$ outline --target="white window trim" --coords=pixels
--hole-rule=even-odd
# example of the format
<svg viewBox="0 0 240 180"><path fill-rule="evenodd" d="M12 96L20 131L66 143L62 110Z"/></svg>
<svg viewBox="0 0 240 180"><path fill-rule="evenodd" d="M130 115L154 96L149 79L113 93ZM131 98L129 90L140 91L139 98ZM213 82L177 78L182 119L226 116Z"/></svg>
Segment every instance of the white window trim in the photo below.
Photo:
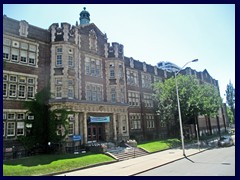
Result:
<svg viewBox="0 0 240 180"><path fill-rule="evenodd" d="M7 122L7 136L10 137L16 136L15 135L16 133L15 122ZM8 124L10 124L11 123L15 124L14 125L13 131L14 133L9 135L8 132Z"/></svg>

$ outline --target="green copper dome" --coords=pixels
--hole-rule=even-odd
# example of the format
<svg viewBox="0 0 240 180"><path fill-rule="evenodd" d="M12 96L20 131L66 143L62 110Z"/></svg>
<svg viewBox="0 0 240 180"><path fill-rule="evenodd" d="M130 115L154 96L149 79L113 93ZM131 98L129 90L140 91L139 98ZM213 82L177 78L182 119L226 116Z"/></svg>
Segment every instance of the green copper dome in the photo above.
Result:
<svg viewBox="0 0 240 180"><path fill-rule="evenodd" d="M87 10L86 12L86 6L85 8L84 6L83 11L81 11L79 21L80 19L80 25L87 24L89 24L90 20L90 14Z"/></svg>

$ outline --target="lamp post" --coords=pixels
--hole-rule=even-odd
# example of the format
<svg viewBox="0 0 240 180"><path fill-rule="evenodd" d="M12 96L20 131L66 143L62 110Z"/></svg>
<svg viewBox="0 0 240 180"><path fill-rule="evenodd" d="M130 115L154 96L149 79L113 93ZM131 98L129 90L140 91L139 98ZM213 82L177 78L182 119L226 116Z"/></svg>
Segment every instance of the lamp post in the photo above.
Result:
<svg viewBox="0 0 240 180"><path fill-rule="evenodd" d="M197 62L198 60L199 59L195 59L193 60L192 60L188 62L177 72L175 72L175 78L176 88L177 100L178 108L179 118L180 130L181 140L182 144L183 156L187 156L185 154L184 139L183 132L182 120L181 115L181 111L179 99L178 88L177 79L176 77L183 68L188 64L192 62Z"/></svg>

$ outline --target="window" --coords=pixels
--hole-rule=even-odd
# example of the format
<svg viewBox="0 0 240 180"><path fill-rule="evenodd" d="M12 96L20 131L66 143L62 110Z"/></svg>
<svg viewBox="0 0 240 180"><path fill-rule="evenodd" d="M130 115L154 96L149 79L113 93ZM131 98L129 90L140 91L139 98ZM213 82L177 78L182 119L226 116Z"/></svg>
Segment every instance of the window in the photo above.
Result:
<svg viewBox="0 0 240 180"><path fill-rule="evenodd" d="M141 129L141 114L139 113L130 113L129 116L130 121L131 125L131 129L135 129L136 130L137 129Z"/></svg>
<svg viewBox="0 0 240 180"><path fill-rule="evenodd" d="M151 88L151 75L150 74L146 74L142 73L141 75L142 79L142 87L147 88Z"/></svg>
<svg viewBox="0 0 240 180"><path fill-rule="evenodd" d="M56 62L56 66L62 66L62 48L57 48Z"/></svg>
<svg viewBox="0 0 240 180"><path fill-rule="evenodd" d="M62 87L60 86L56 86L56 98L61 98L62 96Z"/></svg>
<svg viewBox="0 0 240 180"><path fill-rule="evenodd" d="M19 80L19 83L26 83L26 77L24 76L19 76L18 80L19 78L18 82Z"/></svg>
<svg viewBox="0 0 240 180"><path fill-rule="evenodd" d="M18 88L19 86L18 93L18 97L21 98L25 98L25 85L19 85Z"/></svg>
<svg viewBox="0 0 240 180"><path fill-rule="evenodd" d="M57 48L57 53L62 53L62 48Z"/></svg>
<svg viewBox="0 0 240 180"><path fill-rule="evenodd" d="M133 91L129 91L128 94L128 101L130 106L139 106L140 105L139 101L140 103L140 93L138 92Z"/></svg>
<svg viewBox="0 0 240 180"><path fill-rule="evenodd" d="M69 122L69 133L67 134L72 135L74 134L74 123L73 122Z"/></svg>
<svg viewBox="0 0 240 180"><path fill-rule="evenodd" d="M9 47L5 47L4 45L3 50L3 59L8 60L9 60L10 52L10 48Z"/></svg>
<svg viewBox="0 0 240 180"><path fill-rule="evenodd" d="M17 76L10 75L10 77L9 81L12 82L17 82Z"/></svg>
<svg viewBox="0 0 240 180"><path fill-rule="evenodd" d="M29 48L29 50L35 52L36 52L36 48L37 50L36 45L31 45L30 43Z"/></svg>
<svg viewBox="0 0 240 180"><path fill-rule="evenodd" d="M3 80L6 81L8 80L8 75L6 74L3 75Z"/></svg>
<svg viewBox="0 0 240 180"><path fill-rule="evenodd" d="M114 103L116 102L116 89L115 88L111 88L111 102Z"/></svg>
<svg viewBox="0 0 240 180"><path fill-rule="evenodd" d="M15 122L8 122L7 125L7 136L14 136L15 134Z"/></svg>
<svg viewBox="0 0 240 180"><path fill-rule="evenodd" d="M110 65L109 69L110 73L108 74L110 74L110 78L113 79L115 78L115 70L114 65Z"/></svg>
<svg viewBox="0 0 240 180"><path fill-rule="evenodd" d="M12 48L12 53L11 60L14 61L18 61L19 54L19 50L17 49Z"/></svg>
<svg viewBox="0 0 240 180"><path fill-rule="evenodd" d="M73 56L68 56L68 67L74 67Z"/></svg>
<svg viewBox="0 0 240 180"><path fill-rule="evenodd" d="M152 94L144 93L143 96L143 100L145 107L153 107L153 101Z"/></svg>
<svg viewBox="0 0 240 180"><path fill-rule="evenodd" d="M35 53L29 53L29 64L31 65L35 65Z"/></svg>
<svg viewBox="0 0 240 180"><path fill-rule="evenodd" d="M24 120L25 118L25 114L23 113L18 113L17 116L17 120Z"/></svg>
<svg viewBox="0 0 240 180"><path fill-rule="evenodd" d="M6 97L7 95L7 84L5 82L3 85L3 96Z"/></svg>
<svg viewBox="0 0 240 180"><path fill-rule="evenodd" d="M21 57L20 60L21 63L27 63L27 51L21 51L20 54Z"/></svg>
<svg viewBox="0 0 240 180"><path fill-rule="evenodd" d="M89 101L102 101L102 89L103 89L102 85L92 84L88 83L86 87L86 99Z"/></svg>
<svg viewBox="0 0 240 180"><path fill-rule="evenodd" d="M35 78L29 77L26 74L25 76L21 74L22 75L19 75L5 74L8 71L4 71L4 76L3 77L4 81L3 86L3 96L6 97L23 99L28 98L33 98L34 96L34 88L36 88L32 85L34 85Z"/></svg>
<svg viewBox="0 0 240 180"><path fill-rule="evenodd" d="M127 73L127 83L128 85L139 86L138 73L137 71L129 70L128 68Z"/></svg>
<svg viewBox="0 0 240 180"><path fill-rule="evenodd" d="M147 128L154 128L155 127L154 116L153 114L146 114L146 116Z"/></svg>
<svg viewBox="0 0 240 180"><path fill-rule="evenodd" d="M28 44L26 43L21 43L21 49L28 50Z"/></svg>
<svg viewBox="0 0 240 180"><path fill-rule="evenodd" d="M73 84L74 86L73 80L68 80L68 96L69 98L73 98L74 96L74 88Z"/></svg>
<svg viewBox="0 0 240 180"><path fill-rule="evenodd" d="M24 135L24 122L17 122L17 135Z"/></svg>
<svg viewBox="0 0 240 180"><path fill-rule="evenodd" d="M10 120L15 120L15 113L8 113L7 115L7 119Z"/></svg>
<svg viewBox="0 0 240 180"><path fill-rule="evenodd" d="M28 90L27 94L28 96L26 97L30 98L34 98L34 87L32 86L28 86Z"/></svg>
<svg viewBox="0 0 240 180"><path fill-rule="evenodd" d="M120 63L119 65L119 72L118 70L119 74L119 78L123 78L124 77L123 74L123 67Z"/></svg>
<svg viewBox="0 0 240 180"><path fill-rule="evenodd" d="M71 98L72 99L74 95L73 91L74 92L73 90L73 86L68 86L68 98Z"/></svg>
<svg viewBox="0 0 240 180"><path fill-rule="evenodd" d="M102 72L101 62L100 60L96 60L92 58L91 59L88 57L86 57L85 60L85 74L88 75L92 76L101 77L101 73L102 75L101 70Z"/></svg>
<svg viewBox="0 0 240 180"><path fill-rule="evenodd" d="M28 78L28 84L34 84L34 79L32 78Z"/></svg>
<svg viewBox="0 0 240 180"><path fill-rule="evenodd" d="M16 97L16 93L17 85L13 84L10 84L9 87L9 97Z"/></svg>

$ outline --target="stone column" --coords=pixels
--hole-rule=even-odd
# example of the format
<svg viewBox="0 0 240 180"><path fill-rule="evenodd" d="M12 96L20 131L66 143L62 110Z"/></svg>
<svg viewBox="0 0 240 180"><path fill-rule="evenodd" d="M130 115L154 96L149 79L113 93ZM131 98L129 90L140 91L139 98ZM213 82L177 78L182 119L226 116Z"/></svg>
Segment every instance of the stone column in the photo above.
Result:
<svg viewBox="0 0 240 180"><path fill-rule="evenodd" d="M79 113L75 113L74 117L75 115L74 120L75 124L74 129L74 134L78 134L77 135L80 133L79 124Z"/></svg>
<svg viewBox="0 0 240 180"><path fill-rule="evenodd" d="M119 117L118 120L118 127L119 135L122 136L123 134L123 127L122 126L123 116L124 115L120 114L117 116Z"/></svg>
<svg viewBox="0 0 240 180"><path fill-rule="evenodd" d="M115 113L113 113L113 129L114 137L114 141L117 141L117 135L116 126L116 122L117 114Z"/></svg>
<svg viewBox="0 0 240 180"><path fill-rule="evenodd" d="M126 128L127 132L126 135L129 136L129 126L128 113L125 114L126 122Z"/></svg>
<svg viewBox="0 0 240 180"><path fill-rule="evenodd" d="M87 141L87 113L85 112L83 112L83 143L85 143L86 145Z"/></svg>

